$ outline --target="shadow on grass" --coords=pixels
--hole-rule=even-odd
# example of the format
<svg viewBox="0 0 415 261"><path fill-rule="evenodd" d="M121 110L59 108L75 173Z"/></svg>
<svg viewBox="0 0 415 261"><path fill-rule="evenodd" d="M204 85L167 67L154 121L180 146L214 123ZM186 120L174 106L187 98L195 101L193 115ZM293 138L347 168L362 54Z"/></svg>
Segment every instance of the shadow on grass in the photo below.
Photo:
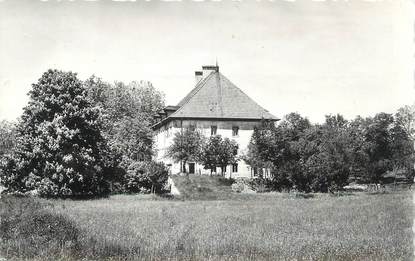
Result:
<svg viewBox="0 0 415 261"><path fill-rule="evenodd" d="M133 252L139 253L139 249L128 249L114 242L108 242L102 239L98 240L88 235L87 231L80 229L74 222L64 215L54 212L50 205L37 198L22 196L3 195L0 199L0 256L12 260L80 260L86 258L89 260L122 260Z"/></svg>

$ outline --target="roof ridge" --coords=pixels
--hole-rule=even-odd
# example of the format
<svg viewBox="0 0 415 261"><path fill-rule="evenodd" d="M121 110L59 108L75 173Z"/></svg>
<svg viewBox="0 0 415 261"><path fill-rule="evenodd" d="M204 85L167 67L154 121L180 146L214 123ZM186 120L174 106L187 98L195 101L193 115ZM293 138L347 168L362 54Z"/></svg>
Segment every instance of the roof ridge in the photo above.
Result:
<svg viewBox="0 0 415 261"><path fill-rule="evenodd" d="M187 97L184 98L183 103L180 107L181 108L177 109L173 114L172 113L169 117L173 116L179 112L191 99L193 97L197 94L204 85L205 82L206 84L207 79L211 77L211 76L217 72L213 71L209 74L209 75L200 81L199 82L193 90L187 95L190 95L191 93L191 96ZM196 91L193 92L193 91L194 90ZM182 101L179 103L180 104ZM192 94L192 92L194 93Z"/></svg>

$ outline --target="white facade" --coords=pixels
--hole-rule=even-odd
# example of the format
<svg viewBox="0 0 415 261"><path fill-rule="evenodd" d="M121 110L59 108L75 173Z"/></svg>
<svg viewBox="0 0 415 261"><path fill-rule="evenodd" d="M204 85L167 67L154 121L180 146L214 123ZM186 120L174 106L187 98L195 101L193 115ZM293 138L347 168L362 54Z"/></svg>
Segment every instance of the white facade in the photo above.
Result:
<svg viewBox="0 0 415 261"><path fill-rule="evenodd" d="M180 173L180 163L174 161L166 156L166 149L172 144L175 133L180 132L181 130L190 126L194 126L196 129L207 137L211 136L211 129L213 125L217 127L216 135L220 135L224 138L228 138L237 142L238 146L238 158L247 153L249 144L253 131L254 126L259 122L229 121L210 121L206 120L202 121L191 121L187 120L185 121L174 121L170 122L163 127L156 131L155 140L157 155L156 160L163 162L169 166L171 174L176 174ZM226 169L225 176L235 178L241 177L252 178L254 173L250 166L245 163L244 160L240 159L236 166L229 165ZM186 168L188 172L192 170L190 165L194 164L194 174L209 175L211 174L210 169L206 169L201 165L194 162L188 162ZM233 127L238 127L238 135L233 136ZM217 170L217 174L221 173L220 167Z"/></svg>

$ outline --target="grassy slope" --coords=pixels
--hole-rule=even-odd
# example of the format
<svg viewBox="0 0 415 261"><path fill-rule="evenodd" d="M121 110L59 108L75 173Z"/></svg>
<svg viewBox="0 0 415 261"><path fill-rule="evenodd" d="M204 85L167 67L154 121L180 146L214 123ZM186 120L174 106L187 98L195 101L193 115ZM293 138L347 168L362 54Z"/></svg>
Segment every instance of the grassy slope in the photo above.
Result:
<svg viewBox="0 0 415 261"><path fill-rule="evenodd" d="M221 177L213 176L188 175L189 176L171 176L174 182L181 194L181 198L189 200L214 200L221 199L223 200L232 198L234 193L232 192L231 187L232 181Z"/></svg>
<svg viewBox="0 0 415 261"><path fill-rule="evenodd" d="M231 260L292 259L361 260L412 260L412 209L411 194L407 192L390 194L348 196L342 197L318 196L311 199L294 198L279 194L259 195L252 195L244 200L206 201L153 200L149 197L135 196L115 196L108 199L84 201L51 201L55 206L54 210L67 215L78 223L94 241L85 239L91 257L113 254L130 259L164 259L168 257L179 260L185 257L190 259Z"/></svg>

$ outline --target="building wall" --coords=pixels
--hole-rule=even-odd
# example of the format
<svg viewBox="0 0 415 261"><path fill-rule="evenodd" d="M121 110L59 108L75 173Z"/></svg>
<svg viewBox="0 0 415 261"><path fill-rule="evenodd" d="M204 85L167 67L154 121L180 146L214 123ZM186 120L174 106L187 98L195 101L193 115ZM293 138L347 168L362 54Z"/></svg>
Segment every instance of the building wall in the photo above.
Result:
<svg viewBox="0 0 415 261"><path fill-rule="evenodd" d="M252 121L230 120L225 121L223 120L173 120L162 126L156 130L155 141L157 154L156 155L156 160L161 161L168 165L172 174L176 174L180 173L180 163L175 163L165 155L167 149L173 141L174 134L181 131L183 129L193 127L202 132L208 138L211 134L211 126L217 126L217 135L220 135L225 138L226 137L237 142L239 146L238 152L238 156L246 154L248 149L248 145L253 132L254 127L258 125L261 121ZM225 175L228 177L246 177L251 178L253 175L253 170L242 159L238 163L238 172L232 172L232 167L231 165L227 167ZM212 172L209 170L205 170L202 165L195 164L195 173L208 175ZM233 127L237 127L239 128L237 137L232 135ZM217 174L221 173L220 168L217 168ZM185 166L188 171L190 166Z"/></svg>

